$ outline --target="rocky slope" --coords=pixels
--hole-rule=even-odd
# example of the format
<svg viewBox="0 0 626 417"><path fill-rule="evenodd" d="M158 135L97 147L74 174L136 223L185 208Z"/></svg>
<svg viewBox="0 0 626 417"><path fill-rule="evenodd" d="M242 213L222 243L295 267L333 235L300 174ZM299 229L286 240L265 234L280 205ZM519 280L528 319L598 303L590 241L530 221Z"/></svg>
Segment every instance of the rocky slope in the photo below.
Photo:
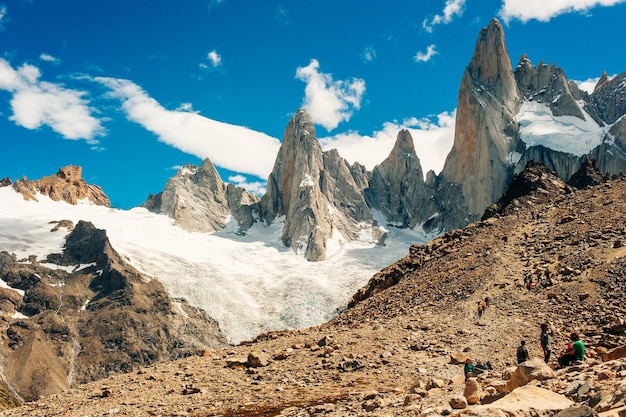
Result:
<svg viewBox="0 0 626 417"><path fill-rule="evenodd" d="M109 244L105 231L96 229L91 224L82 221L75 225L68 221L61 221L51 226L51 233L69 232L63 252L47 256L48 260L20 259L6 252L0 252L0 277L9 287L0 289L0 337L3 341L0 350L4 381L15 399L30 401L65 390L71 386L135 369L156 362L197 354L205 349L227 346L215 322L203 312L181 300L172 300L161 283L141 274L123 260Z"/></svg>
<svg viewBox="0 0 626 417"><path fill-rule="evenodd" d="M353 306L322 326L294 331L268 333L236 346L149 367L72 388L65 392L3 412L2 416L167 415L192 416L226 415L235 416L318 416L398 415L417 416L465 415L551 416L573 405L566 415L615 415L626 406L626 358L626 310L626 245L626 219L621 215L626 209L626 180L620 178L578 190L563 183L548 169L531 165L515 184L525 185L531 194L511 191L492 217L449 232L425 245L414 245L406 257L377 274L353 301ZM555 358L573 330L579 333L587 348L587 362L557 371ZM542 364L539 343L539 323L549 322L555 332L552 342L554 353L548 369ZM464 383L460 363L467 357L492 363L494 369ZM532 360L516 371L515 352L520 340L526 340ZM476 315L477 302L489 298L489 305L481 318ZM522 279L531 275L533 286L527 290Z"/></svg>

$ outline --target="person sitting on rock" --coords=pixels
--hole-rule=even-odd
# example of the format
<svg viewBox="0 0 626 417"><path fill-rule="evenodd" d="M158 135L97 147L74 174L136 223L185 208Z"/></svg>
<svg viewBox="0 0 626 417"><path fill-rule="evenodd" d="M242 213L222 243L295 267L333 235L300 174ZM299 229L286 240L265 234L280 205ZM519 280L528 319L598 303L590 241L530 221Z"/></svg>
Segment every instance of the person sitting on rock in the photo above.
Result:
<svg viewBox="0 0 626 417"><path fill-rule="evenodd" d="M525 345L526 344L525 340L522 340L517 350L517 363L520 364L527 361L529 358L529 354L527 349Z"/></svg>
<svg viewBox="0 0 626 417"><path fill-rule="evenodd" d="M562 367L571 365L574 361L583 362L585 358L585 348L583 343L580 339L577 333L573 332L570 336L573 343L570 345L568 345L568 350L562 354L559 358L559 365Z"/></svg>

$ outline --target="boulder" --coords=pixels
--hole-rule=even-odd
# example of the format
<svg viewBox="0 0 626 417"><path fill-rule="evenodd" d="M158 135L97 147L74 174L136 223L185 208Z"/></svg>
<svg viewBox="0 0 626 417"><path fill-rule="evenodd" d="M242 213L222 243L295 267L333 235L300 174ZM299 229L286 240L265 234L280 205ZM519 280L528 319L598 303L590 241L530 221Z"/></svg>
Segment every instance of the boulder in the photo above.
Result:
<svg viewBox="0 0 626 417"><path fill-rule="evenodd" d="M468 404L468 403L465 397L460 395L455 395L457 396L452 397L449 402L450 406L454 409L462 409L467 408Z"/></svg>
<svg viewBox="0 0 626 417"><path fill-rule="evenodd" d="M611 350L607 352L602 354L602 360L606 362L609 361L615 360L621 358L626 357L626 345L624 345Z"/></svg>
<svg viewBox="0 0 626 417"><path fill-rule="evenodd" d="M487 409L492 408L497 408L505 411L509 414L514 414L516 411L534 409L544 411L542 410L561 411L571 406L575 403L564 396L543 388L534 386L523 386L516 389L504 397L488 405L482 406Z"/></svg>
<svg viewBox="0 0 626 417"><path fill-rule="evenodd" d="M480 402L480 393L479 386L475 378L469 378L465 386L463 395L466 399L468 404L472 405L476 404Z"/></svg>
<svg viewBox="0 0 626 417"><path fill-rule="evenodd" d="M520 364L512 375L510 380L507 383L505 387L505 391L510 392L529 383L530 381L535 380L540 381L556 377L553 371L541 358L535 358Z"/></svg>

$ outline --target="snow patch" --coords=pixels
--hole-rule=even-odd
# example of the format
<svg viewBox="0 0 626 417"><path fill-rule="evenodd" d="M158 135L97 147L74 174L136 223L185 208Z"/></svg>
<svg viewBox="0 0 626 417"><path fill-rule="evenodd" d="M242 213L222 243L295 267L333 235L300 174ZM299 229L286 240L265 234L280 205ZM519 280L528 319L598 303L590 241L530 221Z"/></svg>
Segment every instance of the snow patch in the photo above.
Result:
<svg viewBox="0 0 626 417"><path fill-rule="evenodd" d="M608 127L601 127L581 108L586 120L582 120L573 116L554 116L546 104L530 101L525 101L516 117L520 127L520 136L527 148L540 145L550 149L579 156L585 155L602 143L602 139L608 131Z"/></svg>
<svg viewBox="0 0 626 417"><path fill-rule="evenodd" d="M311 187L315 186L315 182L314 181L310 176L309 174L305 174L305 175L300 184L299 183L299 188Z"/></svg>

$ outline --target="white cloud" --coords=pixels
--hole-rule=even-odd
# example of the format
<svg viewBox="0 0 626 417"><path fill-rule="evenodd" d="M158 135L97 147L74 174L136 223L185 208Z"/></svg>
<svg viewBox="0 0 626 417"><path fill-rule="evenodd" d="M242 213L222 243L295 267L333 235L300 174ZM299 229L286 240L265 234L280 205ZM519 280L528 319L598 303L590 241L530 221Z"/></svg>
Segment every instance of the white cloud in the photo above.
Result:
<svg viewBox="0 0 626 417"><path fill-rule="evenodd" d="M272 169L280 144L279 140L262 133L250 129L213 120L192 112L167 110L137 85L128 80L103 77L96 77L96 81L101 83L111 90L109 95L122 101L122 108L126 112L128 119L137 123L158 136L159 140L175 148L203 159L209 157L214 164L232 171L255 175L261 178L267 178Z"/></svg>
<svg viewBox="0 0 626 417"><path fill-rule="evenodd" d="M367 46L363 51L362 56L364 60L364 61L369 62L374 60L376 56L376 51L373 47Z"/></svg>
<svg viewBox="0 0 626 417"><path fill-rule="evenodd" d="M49 54L43 53L41 53L39 58L41 61L48 62L55 64L60 64L61 62L61 60Z"/></svg>
<svg viewBox="0 0 626 417"><path fill-rule="evenodd" d="M355 132L336 135L319 139L324 150L337 149L340 155L350 163L358 162L364 165L368 170L372 170L375 166L383 161L390 153L397 138L398 132L402 129L409 129L424 173L430 170L439 173L452 146L454 139L455 111L442 113L436 116L436 120L429 118L418 119L414 118L406 120L401 123L395 122L389 122L385 123L382 130L374 132L373 136L363 136Z"/></svg>
<svg viewBox="0 0 626 417"><path fill-rule="evenodd" d="M239 174L232 176L228 177L228 182L229 182L236 186L241 187L245 189L250 193L252 193L261 196L266 193L266 183L257 181L250 182L247 177Z"/></svg>
<svg viewBox="0 0 626 417"><path fill-rule="evenodd" d="M337 127L340 122L350 120L354 109L359 110L362 97L365 90L365 80L354 78L349 81L334 81L331 75L319 72L319 62L313 58L307 67L298 67L296 71L296 77L306 83L305 94L303 106L311 116L316 124L321 125L329 131Z"/></svg>
<svg viewBox="0 0 626 417"><path fill-rule="evenodd" d="M215 49L207 54L207 58L212 66L216 67L220 66L222 62L222 58L221 57L216 51Z"/></svg>
<svg viewBox="0 0 626 417"><path fill-rule="evenodd" d="M612 6L626 2L626 0L552 0L548 1L544 0L503 0L503 4L499 14L506 23L513 19L518 19L523 22L535 19L539 21L546 22L552 18L561 14L576 12L585 12L597 6Z"/></svg>
<svg viewBox="0 0 626 417"><path fill-rule="evenodd" d="M585 91L590 94L593 93L595 87L600 78L601 77L596 77L594 78L590 78L586 80L582 81L577 80L573 80L581 90ZM609 79L613 79L618 74L613 74L615 75L609 76Z"/></svg>
<svg viewBox="0 0 626 417"><path fill-rule="evenodd" d="M84 139L91 144L97 144L96 136L102 135L104 131L99 119L92 116L92 111L84 97L84 92L64 88L63 86L39 80L41 73L37 67L25 64L16 70L5 60L0 58L0 88L13 94L10 102L13 114L9 119L14 121L16 125L33 130L46 125L67 139Z"/></svg>
<svg viewBox="0 0 626 417"><path fill-rule="evenodd" d="M193 109L193 107L192 103L187 102L185 103L181 103L176 109L176 111L198 113L198 112Z"/></svg>
<svg viewBox="0 0 626 417"><path fill-rule="evenodd" d="M464 9L465 4L465 0L447 0L443 11L441 15L435 15L429 22L429 19L425 19L422 24L423 28L428 32L432 34L434 26L441 24L447 24L451 22L455 16L462 16Z"/></svg>
<svg viewBox="0 0 626 417"><path fill-rule="evenodd" d="M1 32L4 28L4 23L6 22L7 18L7 11L8 13L7 6L5 5L0 5L0 30Z"/></svg>
<svg viewBox="0 0 626 417"><path fill-rule="evenodd" d="M436 47L433 43L427 47L427 48L426 52L422 52L420 51L415 55L414 60L417 62L427 62L435 55L439 53L436 51Z"/></svg>

